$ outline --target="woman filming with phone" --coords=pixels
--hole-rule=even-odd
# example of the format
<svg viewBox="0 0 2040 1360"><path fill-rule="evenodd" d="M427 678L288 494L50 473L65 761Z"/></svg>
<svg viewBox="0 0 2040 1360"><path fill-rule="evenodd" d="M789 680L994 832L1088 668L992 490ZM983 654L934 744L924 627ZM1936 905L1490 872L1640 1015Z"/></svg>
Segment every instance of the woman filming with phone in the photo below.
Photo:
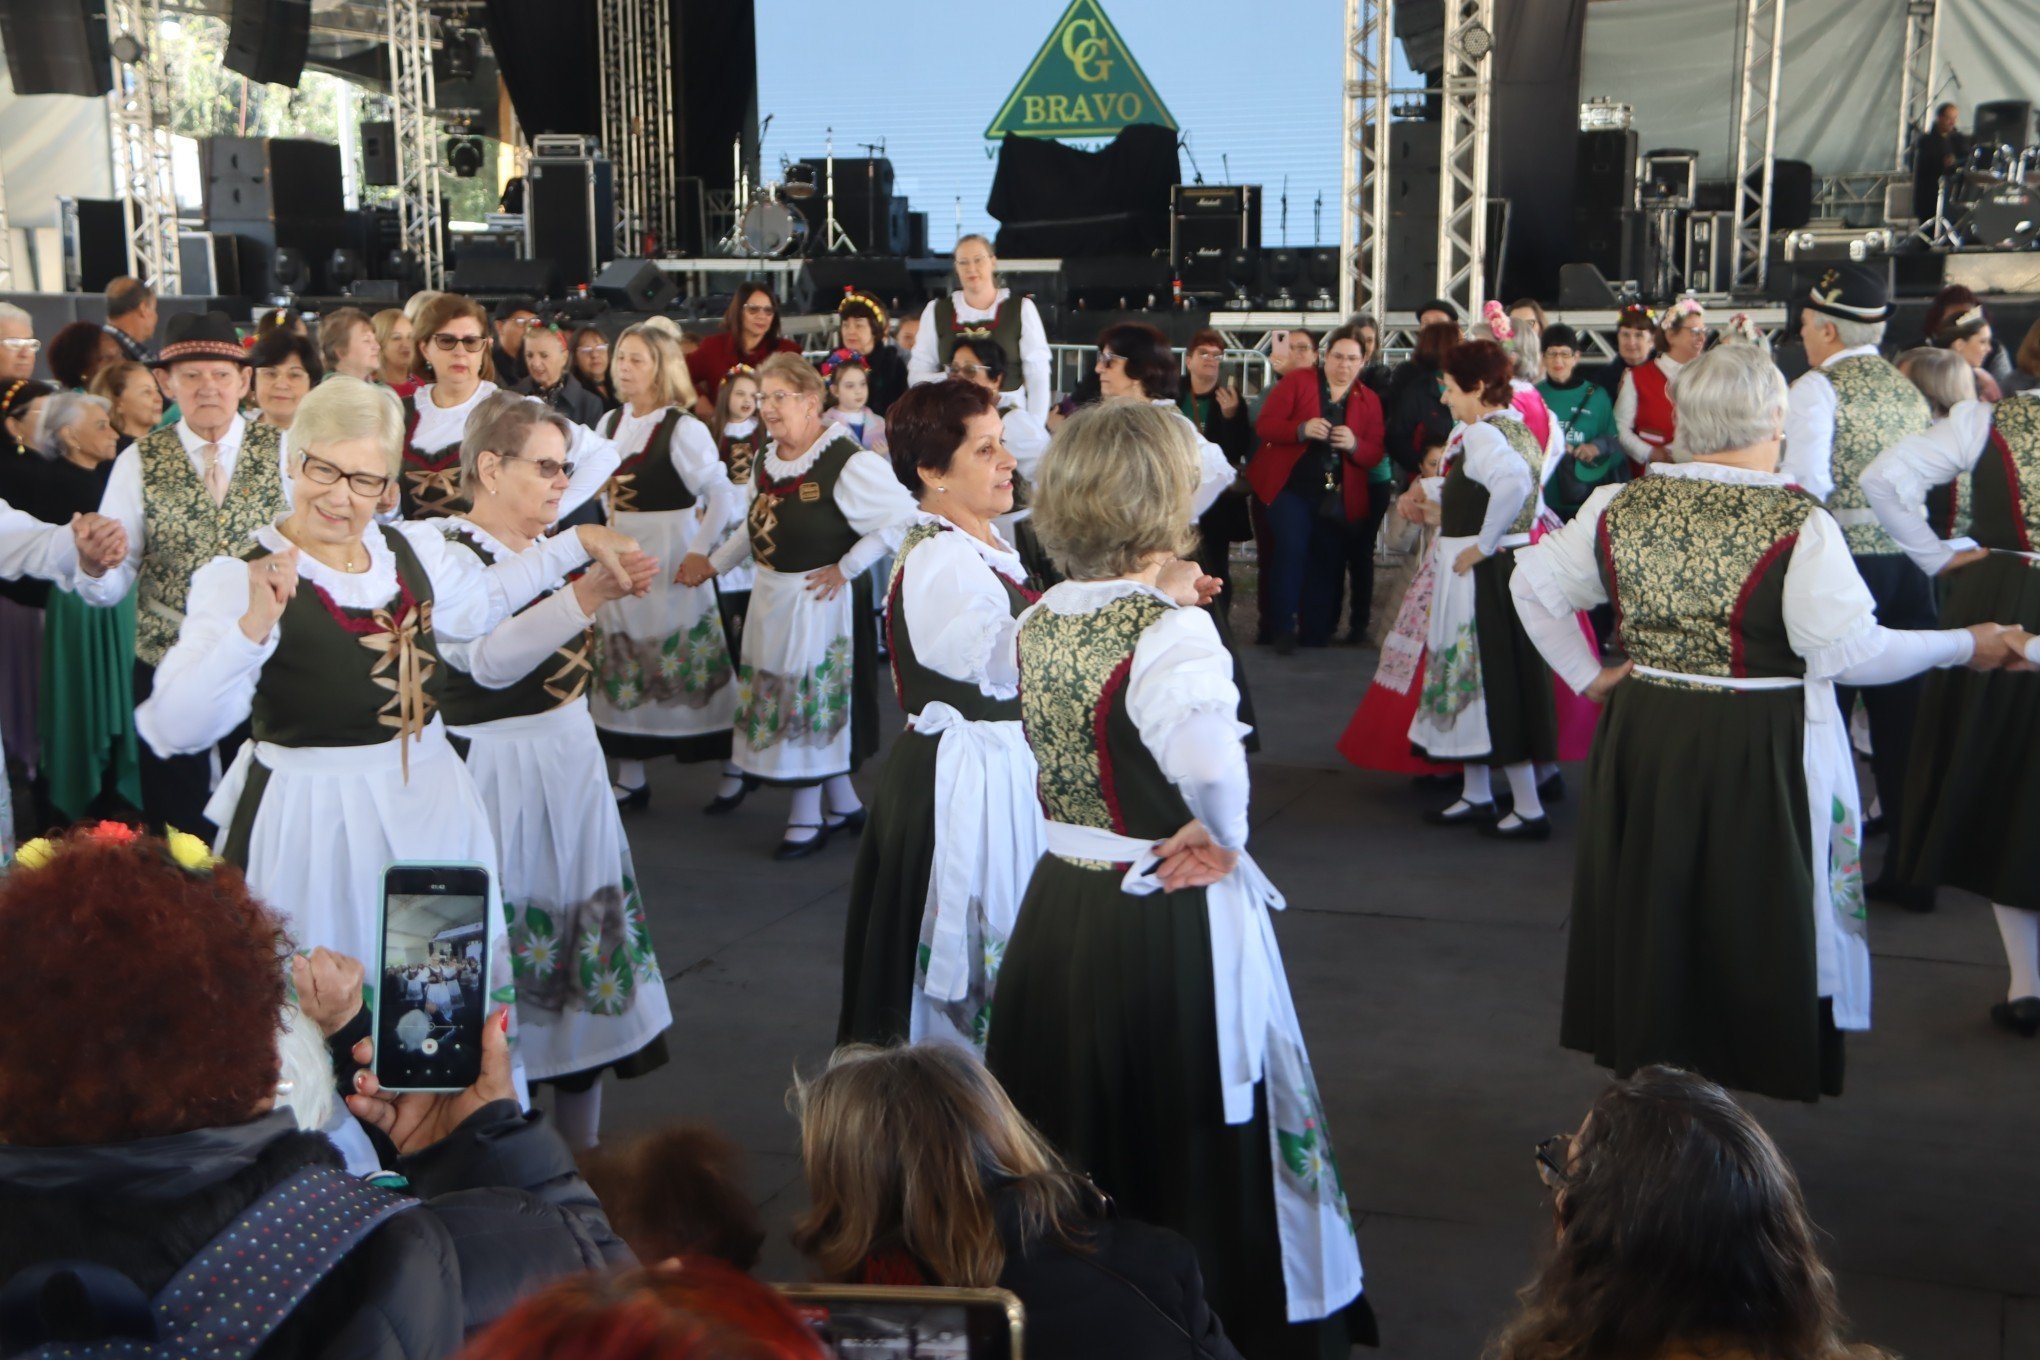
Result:
<svg viewBox="0 0 2040 1360"><path fill-rule="evenodd" d="M448 681L443 642L484 638L513 612L593 556L623 589L641 590L646 567L634 541L605 527L582 526L490 567L447 542L440 525L375 523L375 515L395 504L403 427L396 399L383 389L338 375L307 395L286 439L291 513L260 530L244 556L215 558L196 572L179 638L161 665L153 694L137 711L138 732L159 753L204 750L246 721L253 729L208 804L219 834L215 850L246 872L251 887L286 913L298 941L372 959L384 869L397 861L497 863L488 812L437 711ZM501 990L511 979L503 915L494 908L488 914L489 986Z"/></svg>

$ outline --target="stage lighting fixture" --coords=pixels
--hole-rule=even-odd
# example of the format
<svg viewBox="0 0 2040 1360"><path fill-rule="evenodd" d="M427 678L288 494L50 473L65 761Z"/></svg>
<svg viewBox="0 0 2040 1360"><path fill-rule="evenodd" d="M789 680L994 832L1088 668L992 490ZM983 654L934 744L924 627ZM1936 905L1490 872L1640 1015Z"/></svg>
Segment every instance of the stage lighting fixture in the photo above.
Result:
<svg viewBox="0 0 2040 1360"><path fill-rule="evenodd" d="M458 134L447 137L444 148L444 158L447 169L457 178L472 179L480 175L485 165L485 151L480 137L468 134Z"/></svg>

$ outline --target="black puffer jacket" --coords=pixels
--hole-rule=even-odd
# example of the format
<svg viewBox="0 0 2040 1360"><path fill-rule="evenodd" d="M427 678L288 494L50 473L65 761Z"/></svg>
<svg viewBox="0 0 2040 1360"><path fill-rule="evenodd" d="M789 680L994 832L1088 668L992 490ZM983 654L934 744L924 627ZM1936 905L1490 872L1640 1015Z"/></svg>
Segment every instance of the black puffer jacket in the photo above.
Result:
<svg viewBox="0 0 2040 1360"><path fill-rule="evenodd" d="M632 1259L577 1170L566 1146L541 1118L503 1100L482 1108L441 1143L400 1161L397 1168L424 1204L392 1217L364 1238L304 1300L258 1354L263 1358L316 1357L320 1360L420 1360L453 1354L468 1333L502 1315L518 1298L554 1278ZM268 1189L306 1165L341 1167L341 1156L323 1136L298 1132L288 1112L275 1112L246 1124L112 1146L54 1149L0 1147L0 1286L26 1268L50 1261L79 1260L113 1267L153 1298L177 1270ZM0 1336L0 1355L22 1348L20 1338Z"/></svg>

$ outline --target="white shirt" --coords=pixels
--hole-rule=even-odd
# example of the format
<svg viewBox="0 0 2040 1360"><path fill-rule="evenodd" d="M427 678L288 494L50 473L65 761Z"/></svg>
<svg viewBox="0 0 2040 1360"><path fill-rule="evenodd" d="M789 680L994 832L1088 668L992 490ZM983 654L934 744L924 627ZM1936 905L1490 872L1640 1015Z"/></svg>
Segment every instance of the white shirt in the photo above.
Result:
<svg viewBox="0 0 2040 1360"><path fill-rule="evenodd" d="M61 589L73 590L78 576L75 538L69 526L47 523L0 500L0 578L13 579L32 575L52 581Z"/></svg>
<svg viewBox="0 0 2040 1360"><path fill-rule="evenodd" d="M101 514L120 523L127 534L128 557L98 578L81 577L77 591L87 603L103 607L115 605L132 590L147 546L145 503L139 444L131 445L117 455L100 506ZM237 414L216 443L219 462L231 480L249 426L245 418ZM203 478L206 460L203 451L206 441L181 420L173 429L199 477ZM290 481L287 474L287 458L280 441L277 455L285 508L290 506Z"/></svg>
<svg viewBox="0 0 2040 1360"><path fill-rule="evenodd" d="M567 456L576 466L557 513L562 517L572 513L602 490L622 459L615 444L576 422L568 421ZM469 399L453 407L440 407L433 401L434 384L419 387L412 398L418 421L408 440L412 447L435 454L463 440L467 420L481 400L499 390L495 383L483 380ZM538 397L526 397L531 401L544 404Z"/></svg>
<svg viewBox="0 0 2040 1360"><path fill-rule="evenodd" d="M1806 679L1865 685L1889 684L1929 669L1965 664L1973 654L1973 639L1966 630L1891 630L1877 624L1874 602L1855 565L1841 528L1827 511L1817 509L1805 522L1786 569L1782 605L1788 645L1806 664ZM1626 488L1615 486L1597 489L1572 521L1518 554L1510 591L1528 634L1555 673L1576 691L1584 691L1600 674L1601 660L1574 615L1608 602L1597 549L1598 524L1610 501ZM1736 485L1788 486L1787 475L1704 463L1652 465L1647 474Z"/></svg>
<svg viewBox="0 0 2040 1360"><path fill-rule="evenodd" d="M953 527L916 546L901 566L899 626L903 624L918 663L951 679L976 685L985 696L1006 701L1018 693L1016 639L1019 625L1000 577L1017 585L1025 584L1026 570L1016 552L1001 539L995 546ZM914 522L948 524L938 516L921 513Z"/></svg>
<svg viewBox="0 0 2040 1360"><path fill-rule="evenodd" d="M1925 502L1928 491L1972 472L1988 440L1994 418L1994 406L1980 400L1963 401L1926 431L1901 440L1874 460L1861 479L1863 494L1885 530L1928 576L1937 575L1957 553L1980 546L1973 538L1939 539L1927 521ZM2009 400L2036 400L2033 396L2021 394Z"/></svg>
<svg viewBox="0 0 2040 1360"><path fill-rule="evenodd" d="M1017 394L1009 394L1002 402L1002 419L1005 446L1015 459L1019 474L1031 482L1037 478L1041 461L1051 443L1051 434L1042 422L1017 402Z"/></svg>
<svg viewBox="0 0 2040 1360"><path fill-rule="evenodd" d="M1781 470L1789 479L1825 502L1833 491L1832 446L1837 408L1834 384L1817 370L1809 370L1791 385L1789 410L1785 425ZM1845 349L1826 358L1818 367L1824 370L1846 359L1863 356L1876 356L1879 351L1874 344Z"/></svg>
<svg viewBox="0 0 2040 1360"><path fill-rule="evenodd" d="M845 463L832 491L835 504L849 524L863 536L836 564L846 581L852 580L888 552L894 550L920 510L885 457L858 447ZM855 439L839 427L826 427L806 453L791 463L780 458L776 441L758 455L768 476L779 482L799 476L809 470L831 443L841 439L856 447ZM709 555L717 575L749 559L752 549L748 531L733 534ZM744 490L746 512L758 494L755 478L746 481Z"/></svg>
<svg viewBox="0 0 2040 1360"><path fill-rule="evenodd" d="M682 412L668 446L669 461L698 502L697 527L684 548L687 553L708 554L742 513L745 505L740 492L729 480L728 471L706 426L691 414ZM597 426L617 450L634 454L645 447L671 407L661 407L641 416L632 414L627 406L607 414Z"/></svg>
<svg viewBox="0 0 2040 1360"><path fill-rule="evenodd" d="M1208 614L1201 609L1178 606L1154 588L1128 580L1060 583L1047 592L1036 607L1064 616L1093 613L1125 595L1146 594L1170 604L1169 611L1148 627L1135 646L1127 681L1126 709L1147 748L1219 846L1235 851L1244 848L1248 835L1249 776L1242 736L1251 729L1237 721L1238 695L1231 661Z"/></svg>
<svg viewBox="0 0 2040 1360"><path fill-rule="evenodd" d="M260 641L250 641L238 626L248 607L250 562L224 555L213 559L193 575L184 623L177 640L157 669L153 694L136 709L137 730L157 753L165 756L208 749L249 716L260 671L279 646L281 623ZM429 577L433 594L433 629L440 641L474 639L488 633L552 582L589 559L576 534L564 534L542 540L527 552L487 568L469 551L449 545L437 523L406 521L390 527L403 536ZM394 552L373 525L363 540L371 562L362 573L340 572L303 553L296 559L301 588L315 585L345 609L385 607L399 592ZM273 525L257 531L256 540L273 553L291 546Z"/></svg>
<svg viewBox="0 0 2040 1360"><path fill-rule="evenodd" d="M482 637L470 640L439 639L438 652L448 664L471 675L476 682L488 688L503 689L522 681L595 620L582 609L577 595L561 574L548 581L545 588L555 592L537 605L510 616ZM488 563L499 563L517 556L507 546L472 521L460 516L439 521L451 531L461 533L484 549Z"/></svg>
<svg viewBox="0 0 2040 1360"><path fill-rule="evenodd" d="M1020 355L1007 355L1009 363L1017 362L1021 369L1025 408L1036 420L1045 422L1052 396L1050 384L1051 352L1039 313L1031 298L1021 297ZM924 309L913 349L909 356L909 385L939 380L946 375L940 359L940 338L936 323L936 302L929 302ZM949 294L959 322L987 320L995 316L1010 296L1009 288L997 288L992 306L984 309L967 304L961 290Z"/></svg>
<svg viewBox="0 0 2040 1360"><path fill-rule="evenodd" d="M1638 402L1633 368L1624 372L1615 402L1614 413L1618 442L1632 460L1638 463L1649 463L1656 446L1638 436L1635 427ZM1676 377L1685 365L1662 355L1651 360L1668 381Z"/></svg>
<svg viewBox="0 0 2040 1360"><path fill-rule="evenodd" d="M1466 476L1488 489L1488 502L1476 542L1485 556L1492 556L1504 546L1519 546L1528 541L1527 535L1508 535L1508 530L1536 489L1528 462L1487 419L1455 430L1446 458L1462 460ZM1511 408L1494 413L1494 419L1521 421Z"/></svg>

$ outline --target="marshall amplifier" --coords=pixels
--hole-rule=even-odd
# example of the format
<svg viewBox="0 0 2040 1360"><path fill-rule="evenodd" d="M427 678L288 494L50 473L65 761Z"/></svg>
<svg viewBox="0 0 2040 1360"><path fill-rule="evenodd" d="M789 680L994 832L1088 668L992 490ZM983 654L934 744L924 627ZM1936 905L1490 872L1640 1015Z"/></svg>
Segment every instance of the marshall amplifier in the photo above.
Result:
<svg viewBox="0 0 2040 1360"><path fill-rule="evenodd" d="M1230 264L1236 252L1255 252L1260 248L1260 185L1214 186L1178 184L1171 189L1171 264L1187 295L1227 296Z"/></svg>

